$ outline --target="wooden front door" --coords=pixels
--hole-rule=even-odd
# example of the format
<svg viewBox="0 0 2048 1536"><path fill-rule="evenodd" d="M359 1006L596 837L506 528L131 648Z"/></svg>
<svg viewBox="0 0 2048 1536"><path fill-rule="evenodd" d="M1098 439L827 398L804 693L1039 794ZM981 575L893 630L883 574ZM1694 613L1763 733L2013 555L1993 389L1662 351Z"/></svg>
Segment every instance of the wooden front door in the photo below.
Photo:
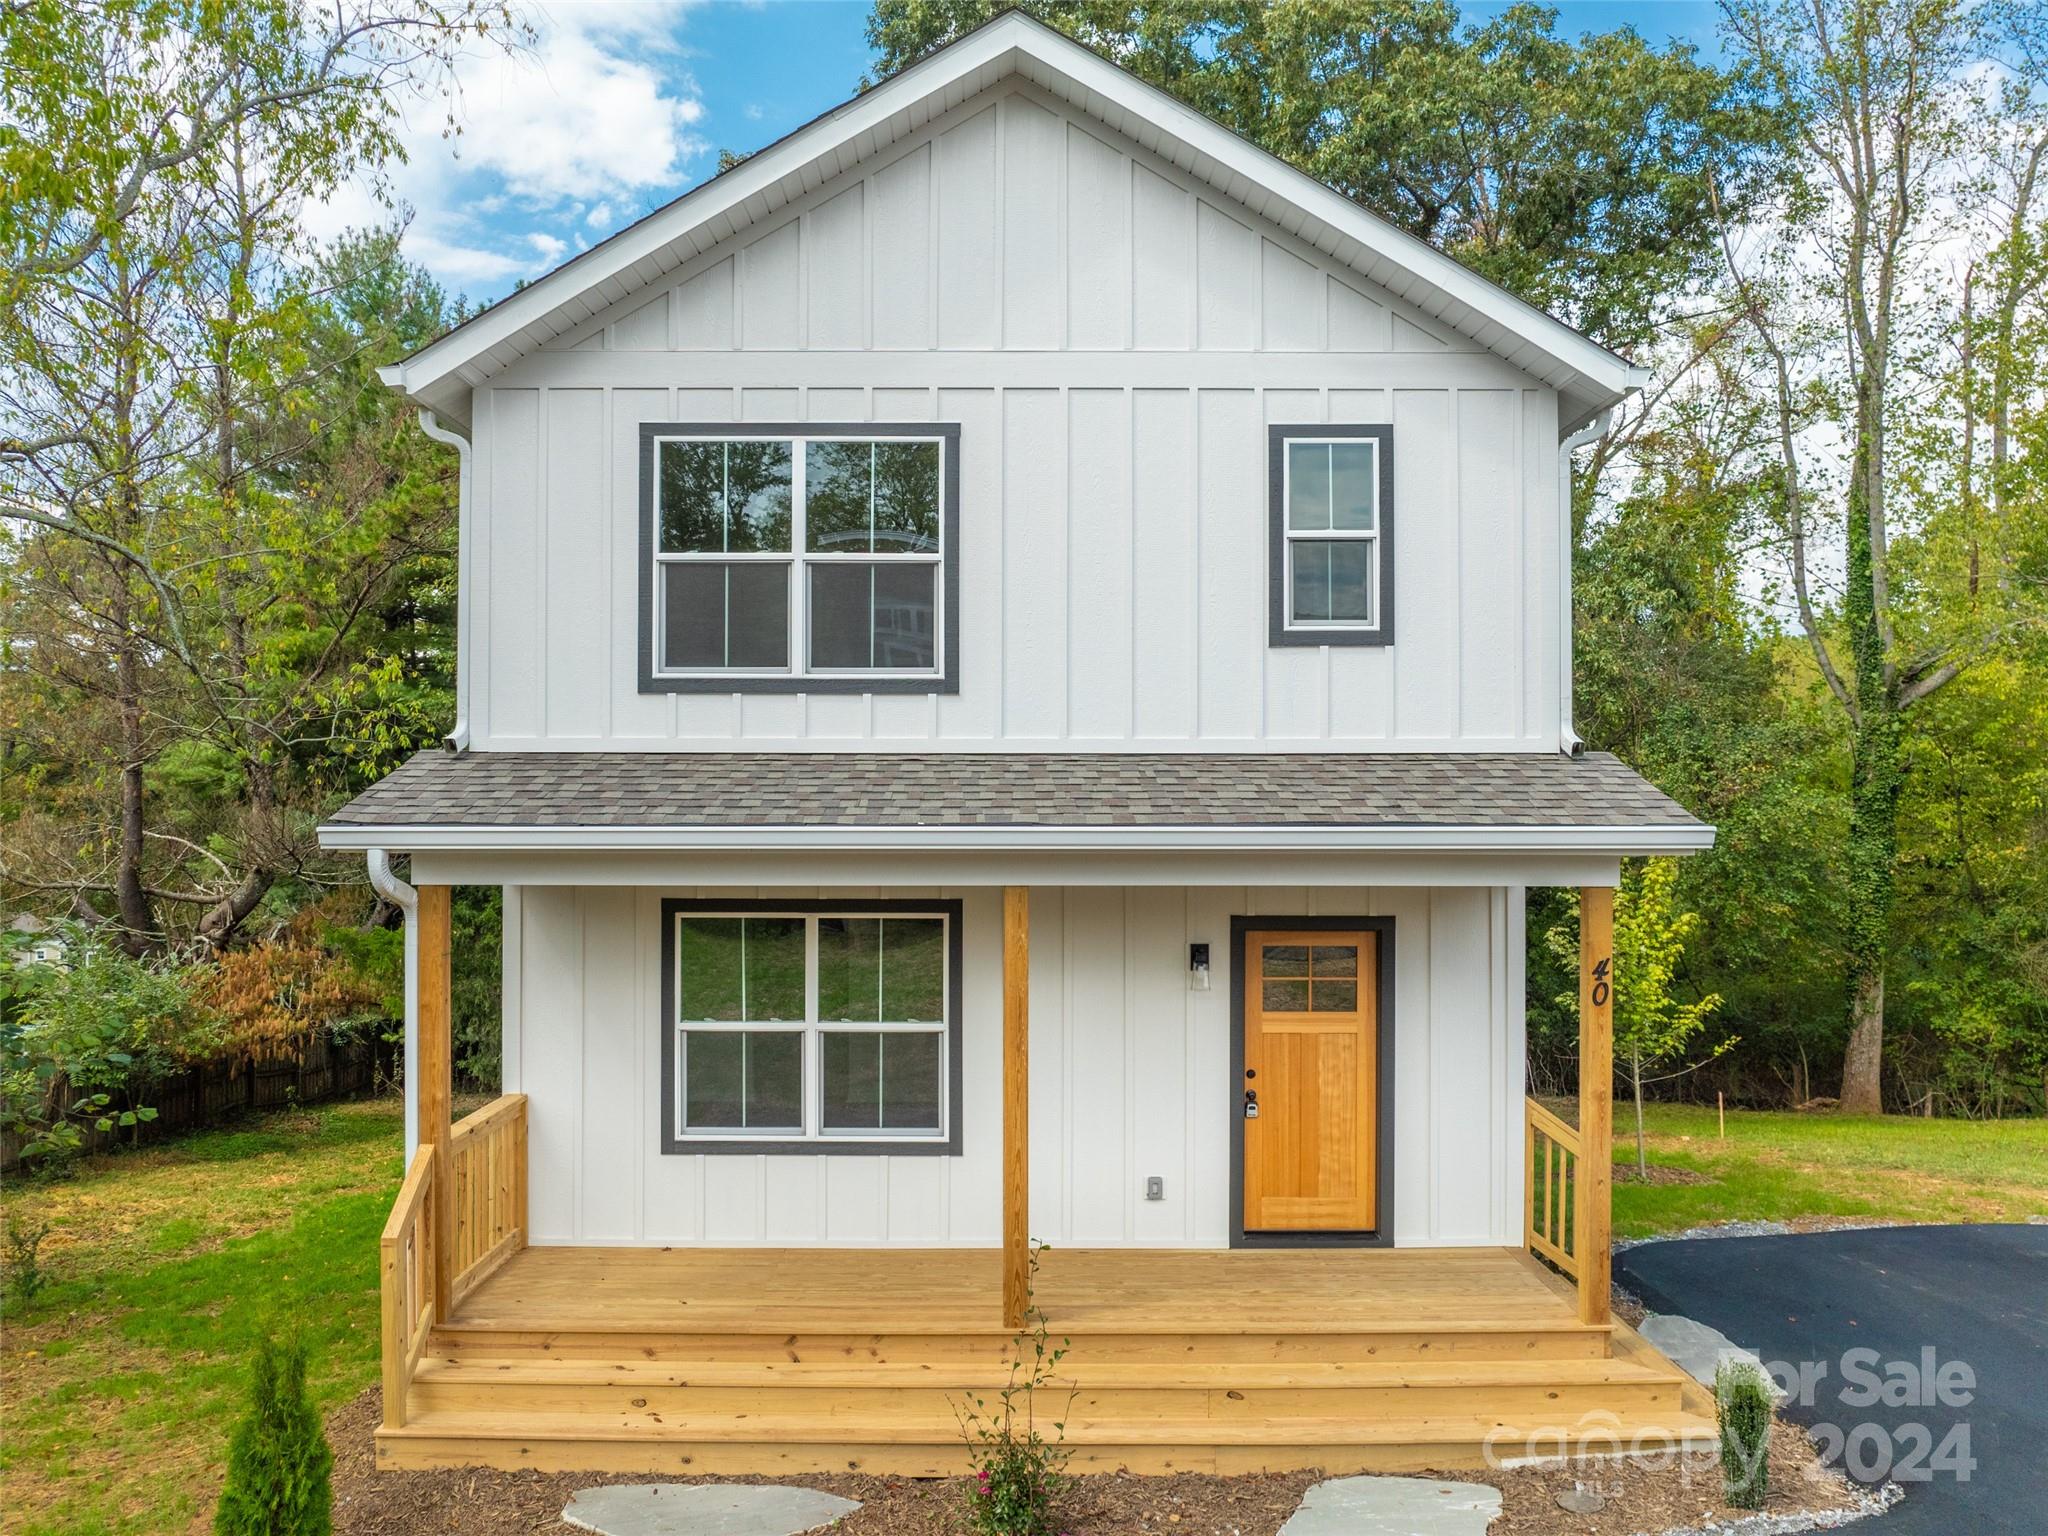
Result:
<svg viewBox="0 0 2048 1536"><path fill-rule="evenodd" d="M1246 1232L1366 1232L1377 1227L1375 1158L1377 935L1368 930L1276 930L1248 932L1244 960L1243 1221Z"/></svg>

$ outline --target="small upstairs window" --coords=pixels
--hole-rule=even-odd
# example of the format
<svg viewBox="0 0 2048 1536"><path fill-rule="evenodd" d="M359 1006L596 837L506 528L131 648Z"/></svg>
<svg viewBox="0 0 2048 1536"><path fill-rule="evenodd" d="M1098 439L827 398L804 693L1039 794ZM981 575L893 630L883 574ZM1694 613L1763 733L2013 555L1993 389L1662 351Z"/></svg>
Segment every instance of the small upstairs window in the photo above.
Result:
<svg viewBox="0 0 2048 1536"><path fill-rule="evenodd" d="M1318 425L1270 428L1270 645L1386 645L1393 637L1391 426Z"/></svg>
<svg viewBox="0 0 2048 1536"><path fill-rule="evenodd" d="M958 427L947 425L649 426L643 426L643 691L953 692L957 643Z"/></svg>

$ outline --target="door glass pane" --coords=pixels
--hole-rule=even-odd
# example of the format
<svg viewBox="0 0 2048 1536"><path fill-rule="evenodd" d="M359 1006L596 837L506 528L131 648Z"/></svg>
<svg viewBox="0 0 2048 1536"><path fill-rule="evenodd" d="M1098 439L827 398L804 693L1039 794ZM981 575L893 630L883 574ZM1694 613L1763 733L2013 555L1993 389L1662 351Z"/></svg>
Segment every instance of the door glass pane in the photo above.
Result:
<svg viewBox="0 0 2048 1536"><path fill-rule="evenodd" d="M828 917L818 920L818 962L819 1016L820 1020L871 1022L881 1019L881 920L872 918Z"/></svg>
<svg viewBox="0 0 2048 1536"><path fill-rule="evenodd" d="M746 1036L744 1125L749 1130L786 1131L794 1135L802 1135L802 1033L793 1032L747 1032Z"/></svg>
<svg viewBox="0 0 2048 1536"><path fill-rule="evenodd" d="M742 920L734 918L691 918L679 921L679 962L677 1016L680 1021L735 1021L744 1018L742 983Z"/></svg>
<svg viewBox="0 0 2048 1536"><path fill-rule="evenodd" d="M870 1032L833 1032L821 1034L823 1089L823 1126L828 1130L869 1130L881 1127L881 1034Z"/></svg>
<svg viewBox="0 0 2048 1536"><path fill-rule="evenodd" d="M1313 946L1312 961L1312 974L1319 978L1329 976L1353 977L1358 974L1357 948L1353 945L1319 945Z"/></svg>
<svg viewBox="0 0 2048 1536"><path fill-rule="evenodd" d="M882 1071L882 1126L892 1130L937 1132L940 1128L941 1035L934 1033L893 1033L881 1037Z"/></svg>
<svg viewBox="0 0 2048 1536"><path fill-rule="evenodd" d="M883 927L882 1018L890 1022L940 1022L944 1020L944 922L939 919L889 919Z"/></svg>
<svg viewBox="0 0 2048 1536"><path fill-rule="evenodd" d="M804 919L798 918L744 918L745 1017L750 1021L802 1021L805 1015L805 964Z"/></svg>
<svg viewBox="0 0 2048 1536"><path fill-rule="evenodd" d="M743 1068L746 1036L742 1032L690 1031L684 1032L685 1126L692 1130L738 1129L743 1126Z"/></svg>
<svg viewBox="0 0 2048 1536"><path fill-rule="evenodd" d="M1313 1011L1342 1012L1351 1012L1357 1009L1357 983L1353 980L1339 981L1317 981L1314 986Z"/></svg>
<svg viewBox="0 0 2048 1536"><path fill-rule="evenodd" d="M935 442L881 442L874 446L874 547L877 552L906 552L937 553L940 547L940 445Z"/></svg>
<svg viewBox="0 0 2048 1536"><path fill-rule="evenodd" d="M1373 540L1314 541L1293 541L1292 615L1297 622L1371 622L1369 570L1373 547Z"/></svg>
<svg viewBox="0 0 2048 1536"><path fill-rule="evenodd" d="M1262 984L1262 1007L1269 1012L1307 1012L1309 1003L1309 983L1305 980L1269 980Z"/></svg>
<svg viewBox="0 0 2048 1536"><path fill-rule="evenodd" d="M816 552L867 552L872 548L870 539L871 443L820 441L806 444L806 548Z"/></svg>
<svg viewBox="0 0 2048 1536"><path fill-rule="evenodd" d="M1330 462L1329 445L1321 443L1291 443L1288 448L1288 527L1299 530L1327 530L1330 526Z"/></svg>
<svg viewBox="0 0 2048 1536"><path fill-rule="evenodd" d="M1308 951L1305 945L1268 945L1263 947L1262 968L1266 976L1304 976L1308 974Z"/></svg>
<svg viewBox="0 0 2048 1536"><path fill-rule="evenodd" d="M725 446L722 442L664 442L659 445L660 548L665 552L720 552L725 548L723 506Z"/></svg>
<svg viewBox="0 0 2048 1536"><path fill-rule="evenodd" d="M1332 444L1332 526L1339 529L1369 530L1374 528L1377 494L1376 444L1370 440Z"/></svg>
<svg viewBox="0 0 2048 1536"><path fill-rule="evenodd" d="M790 552L793 496L792 445L789 441L755 441L733 441L727 445L726 484L727 515L726 549L732 551Z"/></svg>
<svg viewBox="0 0 2048 1536"><path fill-rule="evenodd" d="M775 670L789 666L789 566L782 562L692 562L665 564L663 665L668 668L707 669L726 667Z"/></svg>

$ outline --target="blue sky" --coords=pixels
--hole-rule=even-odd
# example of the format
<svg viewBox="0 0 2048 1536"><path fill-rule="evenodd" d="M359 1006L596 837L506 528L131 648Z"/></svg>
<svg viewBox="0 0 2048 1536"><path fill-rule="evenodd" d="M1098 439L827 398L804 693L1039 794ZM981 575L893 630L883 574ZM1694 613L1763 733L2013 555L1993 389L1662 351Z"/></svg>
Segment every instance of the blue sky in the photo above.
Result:
<svg viewBox="0 0 2048 1536"><path fill-rule="evenodd" d="M540 34L529 56L513 59L479 51L462 62L454 114L463 131L449 139L441 100L412 103L406 128L409 162L392 169L387 192L410 211L407 249L451 289L477 302L499 297L713 175L719 149L754 150L851 96L872 58L865 41L866 0L556 0L532 14ZM1655 41L1681 36L1711 53L1716 10L1712 0L1562 0L1560 25L1570 34L1632 24ZM361 184L308 211L307 226L317 237L392 217ZM1477 20L1505 6L1470 2L1463 9Z"/></svg>

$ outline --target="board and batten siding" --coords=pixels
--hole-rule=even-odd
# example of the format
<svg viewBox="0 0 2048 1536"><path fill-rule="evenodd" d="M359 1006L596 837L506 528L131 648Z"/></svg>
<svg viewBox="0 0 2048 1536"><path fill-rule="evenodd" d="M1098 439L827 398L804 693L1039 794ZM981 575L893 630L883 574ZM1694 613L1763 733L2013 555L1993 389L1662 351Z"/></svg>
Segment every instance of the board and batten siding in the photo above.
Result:
<svg viewBox="0 0 2048 1536"><path fill-rule="evenodd" d="M1017 81L972 100L786 207L775 225L712 249L476 390L470 725L477 746L502 749L967 746L1555 749L1557 742L1557 409L1555 393L1131 143ZM638 689L638 447L641 422L953 421L962 425L961 649L957 694L642 694ZM1266 644L1267 423L1390 422L1394 429L1398 635L1393 647L1271 648Z"/></svg>
<svg viewBox="0 0 2048 1536"><path fill-rule="evenodd" d="M993 1245L1000 1240L1000 889L745 889L513 886L505 890L505 1089L529 1095L531 1233L536 1244ZM1522 892L1519 887L1375 888L1035 887L1031 891L1031 1234L1062 1245L1224 1246L1228 1240L1231 1079L1229 937L1231 916L1392 916L1396 930L1394 1222L1398 1245L1516 1244L1521 1240ZM961 1156L661 1154L660 902L665 896L822 898L959 896L965 902L963 1139ZM1186 945L1206 940L1217 962L1211 990L1189 990ZM1162 1177L1166 1199L1145 1201L1144 1181Z"/></svg>

